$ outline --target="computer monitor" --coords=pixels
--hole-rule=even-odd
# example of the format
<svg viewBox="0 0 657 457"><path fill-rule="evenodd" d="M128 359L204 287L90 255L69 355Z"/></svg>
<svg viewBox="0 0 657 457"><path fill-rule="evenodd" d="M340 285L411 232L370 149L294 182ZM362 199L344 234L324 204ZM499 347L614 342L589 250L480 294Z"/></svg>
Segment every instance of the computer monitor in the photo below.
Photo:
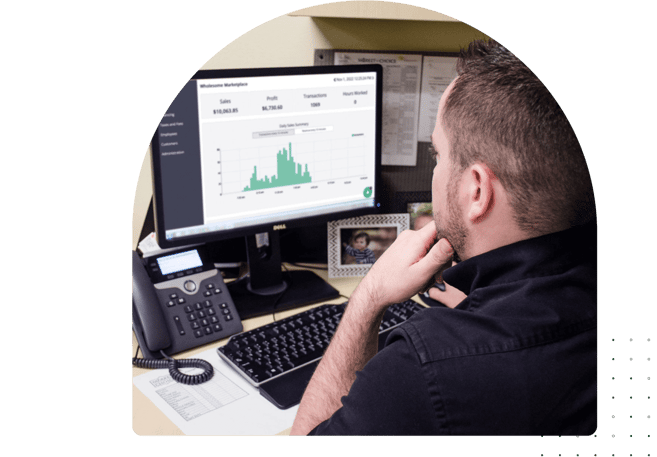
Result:
<svg viewBox="0 0 657 457"><path fill-rule="evenodd" d="M355 65L231 70L203 70L196 73L175 98L155 132L152 142L154 212L157 241L163 249L246 236L249 279L228 286L243 317L271 312L269 308L286 309L321 300L337 291L310 272L282 273L278 231L377 212L380 207L380 175L382 88L382 68L378 65Z"/></svg>

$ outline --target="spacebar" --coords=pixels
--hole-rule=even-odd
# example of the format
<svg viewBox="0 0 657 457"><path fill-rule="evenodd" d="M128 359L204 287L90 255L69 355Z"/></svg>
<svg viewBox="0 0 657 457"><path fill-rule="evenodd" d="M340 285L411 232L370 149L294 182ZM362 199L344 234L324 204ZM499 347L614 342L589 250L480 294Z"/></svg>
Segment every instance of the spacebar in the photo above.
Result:
<svg viewBox="0 0 657 457"><path fill-rule="evenodd" d="M256 370L256 375L255 379L260 382L264 382L273 377L293 371L304 365L317 359L322 356L322 352L316 351L308 352L304 354L300 351L295 359L295 356L285 357L285 360L281 362L280 366L271 365L267 366L258 366ZM243 371L246 371L245 367L241 367Z"/></svg>

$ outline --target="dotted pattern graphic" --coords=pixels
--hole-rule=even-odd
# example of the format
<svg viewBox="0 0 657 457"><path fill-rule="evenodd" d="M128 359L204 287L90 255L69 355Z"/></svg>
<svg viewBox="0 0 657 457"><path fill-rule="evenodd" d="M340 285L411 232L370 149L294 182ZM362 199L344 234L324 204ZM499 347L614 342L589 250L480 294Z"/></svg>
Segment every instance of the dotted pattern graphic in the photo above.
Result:
<svg viewBox="0 0 657 457"><path fill-rule="evenodd" d="M611 391L611 396L600 398L600 420L598 427L598 434L607 433L611 439L626 437L631 440L648 440L652 443L655 425L653 418L654 404L653 400L655 383L652 378L652 350L653 346L651 337L637 338L631 336L626 339L610 337L611 351L612 355L610 360L599 360L600 367L610 364L612 375L605 379L602 372L600 378L601 387L605 386L605 391ZM631 456L639 454L617 452L609 455L627 455ZM604 411L611 411L611 414L603 414ZM650 451L643 455L651 456ZM605 385L610 384L610 389ZM601 394L603 389L598 389Z"/></svg>
<svg viewBox="0 0 657 457"><path fill-rule="evenodd" d="M592 436L539 437L543 442L532 455L540 457L644 457L657 456L655 449L655 442L657 431L655 412L655 337L644 335L636 335L624 337L619 335L609 338L599 337L598 348L598 428Z"/></svg>

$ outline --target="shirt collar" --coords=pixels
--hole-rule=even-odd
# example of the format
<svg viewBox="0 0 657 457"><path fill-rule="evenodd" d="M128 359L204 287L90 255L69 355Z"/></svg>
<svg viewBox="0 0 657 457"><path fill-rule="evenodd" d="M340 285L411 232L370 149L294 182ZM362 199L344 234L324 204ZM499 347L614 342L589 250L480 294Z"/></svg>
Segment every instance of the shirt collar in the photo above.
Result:
<svg viewBox="0 0 657 457"><path fill-rule="evenodd" d="M477 288L533 277L545 276L565 271L573 266L597 261L597 227L595 223L589 224L542 236L521 241L495 249L471 258L445 270L443 277L446 282L468 295Z"/></svg>

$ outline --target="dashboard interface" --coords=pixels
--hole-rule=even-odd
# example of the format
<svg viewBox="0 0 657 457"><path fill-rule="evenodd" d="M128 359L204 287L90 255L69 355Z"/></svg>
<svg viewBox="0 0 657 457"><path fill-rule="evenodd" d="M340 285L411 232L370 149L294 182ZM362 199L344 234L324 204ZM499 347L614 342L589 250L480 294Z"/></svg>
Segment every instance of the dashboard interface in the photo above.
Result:
<svg viewBox="0 0 657 457"><path fill-rule="evenodd" d="M211 232L217 232L375 206L375 173L377 165L377 111L377 72L355 72L264 76L241 76L211 79L192 79L179 94L161 121L154 139L158 143L153 153L157 156L165 237L170 240Z"/></svg>

